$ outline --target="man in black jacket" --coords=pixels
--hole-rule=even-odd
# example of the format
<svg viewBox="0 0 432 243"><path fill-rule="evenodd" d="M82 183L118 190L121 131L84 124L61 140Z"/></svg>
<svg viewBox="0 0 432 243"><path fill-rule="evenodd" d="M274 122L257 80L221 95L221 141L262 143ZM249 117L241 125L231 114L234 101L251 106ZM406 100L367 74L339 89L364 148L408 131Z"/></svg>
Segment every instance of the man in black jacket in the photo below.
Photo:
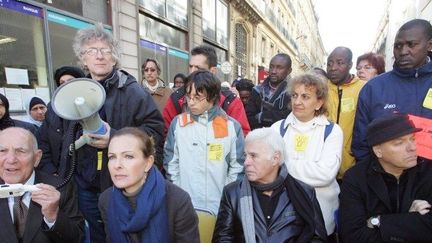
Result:
<svg viewBox="0 0 432 243"><path fill-rule="evenodd" d="M290 97L287 91L287 87L289 79L289 76L292 70L291 65L292 61L289 55L280 52L271 59L269 70L269 75L260 86L259 84L253 88L251 95L245 109L250 126L252 130L258 128L265 127L269 127L274 123L287 117L291 110L289 107L290 101Z"/></svg>
<svg viewBox="0 0 432 243"><path fill-rule="evenodd" d="M61 182L59 178L40 171L35 171L34 168L39 163L42 153L38 148L36 139L32 133L26 129L14 127L10 127L0 132L0 184L17 184L34 185L39 189L36 191L27 191L21 196L5 198L0 198L0 242L16 243L20 242L27 243L56 243L71 242L78 243L82 242L83 238L84 219L78 209L77 197L75 193L73 183L56 190L55 186Z"/></svg>
<svg viewBox="0 0 432 243"><path fill-rule="evenodd" d="M245 153L246 157L244 165L246 177L241 181L234 182L226 186L223 192L213 238L213 242L298 242L327 242L327 235L319 204L316 199L314 189L295 179L288 174L285 164L286 153L282 137L270 128L263 128L250 131L245 140Z"/></svg>
<svg viewBox="0 0 432 243"><path fill-rule="evenodd" d="M432 242L432 214L430 210L432 202L432 162L417 157L414 133L422 129L415 128L406 115L392 114L375 119L368 127L367 134L367 140L372 149L374 155L372 159L357 164L347 171L343 179L340 196L340 234L343 242Z"/></svg>
<svg viewBox="0 0 432 243"><path fill-rule="evenodd" d="M103 135L93 134L88 134L91 142L76 151L76 171L74 180L78 186L78 194L79 208L89 224L91 242L101 243L105 241L104 229L98 207L98 195L112 184L107 167L108 160L107 155L107 148L110 136L115 131L128 126L141 128L155 140L157 154L156 158L161 166L162 149L163 121L162 117L150 94L143 89L132 75L120 69L118 43L109 32L100 24L88 28L79 30L74 39L73 49L83 68L89 73L88 77L98 82L104 87L106 95L105 101L99 112L100 117L105 123L107 133ZM64 177L69 174L71 161L69 154L69 145L75 141L82 134L72 134L72 126L66 126L67 130L63 131L61 158L57 171L60 177ZM44 150L44 157L48 155ZM70 123L77 123L75 120Z"/></svg>

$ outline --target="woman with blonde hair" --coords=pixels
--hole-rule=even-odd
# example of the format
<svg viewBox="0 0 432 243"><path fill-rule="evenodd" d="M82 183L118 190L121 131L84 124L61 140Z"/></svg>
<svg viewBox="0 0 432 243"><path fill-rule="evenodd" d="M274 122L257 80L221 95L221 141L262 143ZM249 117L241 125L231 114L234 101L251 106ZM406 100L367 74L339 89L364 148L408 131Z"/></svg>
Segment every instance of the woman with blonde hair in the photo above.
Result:
<svg viewBox="0 0 432 243"><path fill-rule="evenodd" d="M317 198L321 207L328 236L332 243L335 230L335 214L338 208L338 195L340 190L336 178L341 162L343 136L341 128L336 124L329 122L326 116L326 102L328 95L328 90L327 83L321 78L313 74L304 74L291 79L288 86L288 92L291 97L291 105L292 111L286 119L279 121L272 125L272 128L280 132L283 137L287 150L287 156L286 163L288 171L293 177L315 188Z"/></svg>

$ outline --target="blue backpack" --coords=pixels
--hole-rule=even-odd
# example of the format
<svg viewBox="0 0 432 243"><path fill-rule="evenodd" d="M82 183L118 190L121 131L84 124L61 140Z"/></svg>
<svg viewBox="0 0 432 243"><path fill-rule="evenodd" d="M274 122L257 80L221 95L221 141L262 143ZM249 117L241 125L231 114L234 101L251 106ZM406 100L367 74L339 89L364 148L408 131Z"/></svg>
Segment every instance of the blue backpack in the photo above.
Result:
<svg viewBox="0 0 432 243"><path fill-rule="evenodd" d="M325 126L324 137L324 141L325 141L331 132L333 128L334 124L333 122L329 121L330 122L329 124ZM280 127L280 134L283 138L289 126L285 127L285 123L286 119L285 119L281 122Z"/></svg>

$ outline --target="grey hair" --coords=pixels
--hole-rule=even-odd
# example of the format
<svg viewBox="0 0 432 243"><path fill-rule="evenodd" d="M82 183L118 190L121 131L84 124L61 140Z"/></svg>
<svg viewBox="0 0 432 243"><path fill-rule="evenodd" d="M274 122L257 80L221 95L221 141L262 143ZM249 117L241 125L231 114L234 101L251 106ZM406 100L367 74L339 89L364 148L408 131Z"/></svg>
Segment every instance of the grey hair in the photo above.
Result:
<svg viewBox="0 0 432 243"><path fill-rule="evenodd" d="M83 65L82 60L84 50L82 49L83 45L96 40L106 42L109 46L112 52L112 56L116 64L115 64L114 68L120 68L120 61L119 57L120 49L118 41L116 41L111 33L104 29L102 23L98 23L93 26L84 29L80 29L76 34L74 38L73 49L76 56L80 60L79 64L84 70L88 69Z"/></svg>
<svg viewBox="0 0 432 243"><path fill-rule="evenodd" d="M269 151L268 152L269 157L271 158L275 152L280 152L281 158L280 165L281 165L285 162L285 158L287 158L286 146L284 141L281 135L277 132L271 128L268 127L264 128L255 129L248 133L248 134L245 139L245 144L256 141L260 141L268 146Z"/></svg>

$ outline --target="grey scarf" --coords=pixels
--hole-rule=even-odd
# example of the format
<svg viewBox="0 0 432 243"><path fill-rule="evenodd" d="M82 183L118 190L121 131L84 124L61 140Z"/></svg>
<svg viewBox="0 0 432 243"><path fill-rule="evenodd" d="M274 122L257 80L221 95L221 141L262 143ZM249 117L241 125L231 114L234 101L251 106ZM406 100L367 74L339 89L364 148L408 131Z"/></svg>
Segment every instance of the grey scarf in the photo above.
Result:
<svg viewBox="0 0 432 243"><path fill-rule="evenodd" d="M251 188L251 184L248 180L246 175L243 179L240 190L240 205L241 219L243 231L246 243L256 243L255 232L255 225L254 220L253 205ZM254 183L252 186L257 190L262 191L268 191L273 190L283 185L284 180L285 180L288 173L287 170L286 165L283 163L280 168L280 171L278 176L274 182L267 184L258 184Z"/></svg>

